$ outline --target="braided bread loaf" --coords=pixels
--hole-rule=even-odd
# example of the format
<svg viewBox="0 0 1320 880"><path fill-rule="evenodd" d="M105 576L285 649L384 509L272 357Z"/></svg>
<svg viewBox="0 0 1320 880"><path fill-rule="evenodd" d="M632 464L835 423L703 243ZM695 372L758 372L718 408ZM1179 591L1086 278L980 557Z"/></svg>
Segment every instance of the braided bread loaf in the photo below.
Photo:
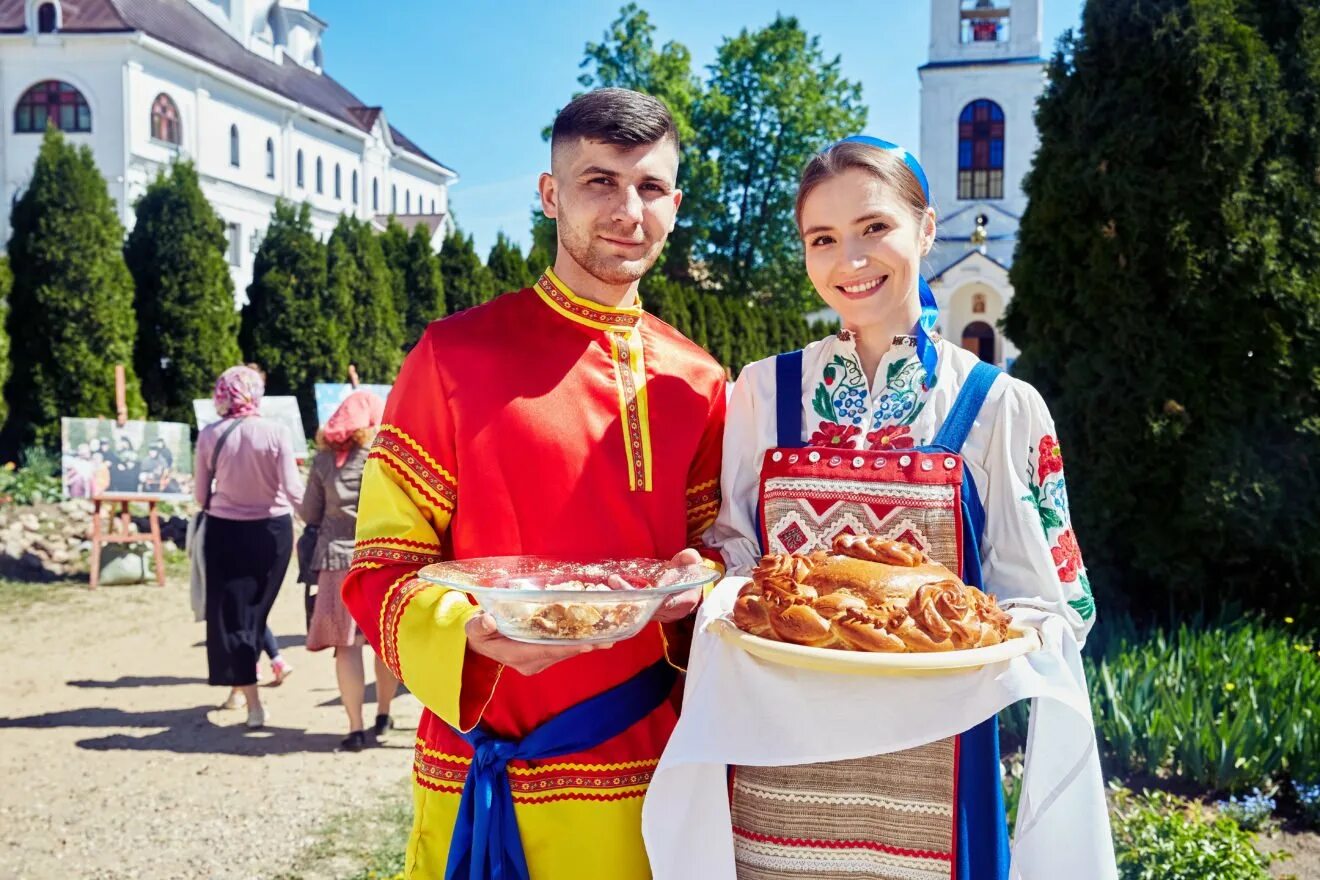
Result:
<svg viewBox="0 0 1320 880"><path fill-rule="evenodd" d="M834 540L833 553L819 552L806 556L784 554L764 557L734 603L733 621L740 629L761 637L809 646L880 652L934 652L983 647L999 643L1009 637L1009 616L999 609L993 597L964 584L945 567L928 559L921 550L906 543L843 534Z"/></svg>

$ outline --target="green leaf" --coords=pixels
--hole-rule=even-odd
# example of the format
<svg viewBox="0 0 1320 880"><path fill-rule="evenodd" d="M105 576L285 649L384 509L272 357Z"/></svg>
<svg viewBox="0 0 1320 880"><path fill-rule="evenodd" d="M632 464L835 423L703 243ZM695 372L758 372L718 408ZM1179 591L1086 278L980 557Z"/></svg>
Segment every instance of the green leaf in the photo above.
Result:
<svg viewBox="0 0 1320 880"><path fill-rule="evenodd" d="M1047 506L1039 506L1038 510L1043 528L1048 532L1052 529L1062 528L1065 524L1064 521L1060 515L1054 510Z"/></svg>
<svg viewBox="0 0 1320 880"><path fill-rule="evenodd" d="M817 387L813 400L813 410L823 418L831 422L837 423L838 419L830 393L824 385L820 383Z"/></svg>

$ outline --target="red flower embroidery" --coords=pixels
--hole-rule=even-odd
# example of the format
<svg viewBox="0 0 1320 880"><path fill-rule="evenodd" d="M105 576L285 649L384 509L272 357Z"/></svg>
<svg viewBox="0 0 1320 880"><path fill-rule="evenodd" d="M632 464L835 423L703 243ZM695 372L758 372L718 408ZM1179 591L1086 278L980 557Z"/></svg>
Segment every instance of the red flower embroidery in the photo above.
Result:
<svg viewBox="0 0 1320 880"><path fill-rule="evenodd" d="M866 436L868 450L879 451L890 449L914 448L914 439L908 435L910 431L910 426L893 426L869 432Z"/></svg>
<svg viewBox="0 0 1320 880"><path fill-rule="evenodd" d="M1063 464L1060 447L1054 437L1047 435L1040 440L1038 448L1039 455L1038 478L1042 486L1049 476L1063 471Z"/></svg>
<svg viewBox="0 0 1320 880"><path fill-rule="evenodd" d="M1054 564L1058 567L1058 576L1061 582L1070 583L1077 580L1082 565L1082 561L1080 549L1072 530L1068 529L1059 535L1057 546L1050 549Z"/></svg>
<svg viewBox="0 0 1320 880"><path fill-rule="evenodd" d="M842 425L823 421L808 441L808 445L840 448L850 446L851 441L861 432L859 427L848 425Z"/></svg>

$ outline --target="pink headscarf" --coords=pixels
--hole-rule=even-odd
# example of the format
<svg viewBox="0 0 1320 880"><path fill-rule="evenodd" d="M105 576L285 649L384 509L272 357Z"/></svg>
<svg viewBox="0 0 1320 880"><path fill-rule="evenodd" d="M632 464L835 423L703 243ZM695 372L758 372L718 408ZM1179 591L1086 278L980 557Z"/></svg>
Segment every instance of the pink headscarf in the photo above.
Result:
<svg viewBox="0 0 1320 880"><path fill-rule="evenodd" d="M342 467L352 450L352 437L358 430L379 426L383 418L385 403L380 397L366 390L359 390L348 395L320 431L325 441L335 453L336 467Z"/></svg>
<svg viewBox="0 0 1320 880"><path fill-rule="evenodd" d="M247 366L235 366L224 371L216 382L213 398L217 414L224 418L241 418L257 413L265 391L264 381L258 372Z"/></svg>

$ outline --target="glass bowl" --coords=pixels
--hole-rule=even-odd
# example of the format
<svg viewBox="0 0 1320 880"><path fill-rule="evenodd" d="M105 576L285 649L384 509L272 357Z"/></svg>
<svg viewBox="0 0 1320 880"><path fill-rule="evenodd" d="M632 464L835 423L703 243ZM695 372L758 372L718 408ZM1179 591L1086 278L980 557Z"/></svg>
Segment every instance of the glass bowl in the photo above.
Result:
<svg viewBox="0 0 1320 880"><path fill-rule="evenodd" d="M665 560L645 558L609 559L590 563L543 556L510 556L475 558L427 565L418 572L419 578L468 593L493 618L500 633L518 641L536 644L571 645L615 642L634 636L649 622L668 596L711 583L719 577L715 569L702 565L672 566Z"/></svg>

